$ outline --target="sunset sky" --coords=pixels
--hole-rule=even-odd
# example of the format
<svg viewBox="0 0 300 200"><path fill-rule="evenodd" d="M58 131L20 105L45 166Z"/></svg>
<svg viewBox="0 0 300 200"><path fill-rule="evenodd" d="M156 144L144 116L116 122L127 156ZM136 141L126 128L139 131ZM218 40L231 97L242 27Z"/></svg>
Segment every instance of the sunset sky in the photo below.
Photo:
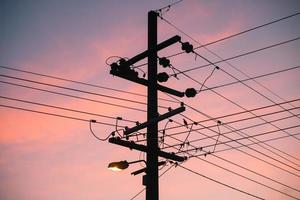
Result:
<svg viewBox="0 0 300 200"><path fill-rule="evenodd" d="M105 138L115 129L116 117L123 117L118 122L118 128L135 126L135 121L146 122L147 88L109 74L110 68L106 63L118 61L117 57L130 58L147 49L147 13L177 2L168 0L50 0L0 0L0 190L0 200L130 200L144 188L142 184L142 174L133 177L130 173L144 167L143 163L132 164L128 169L120 172L111 172L107 168L109 162L123 160L134 161L146 158L143 153L95 139L90 130L89 119L97 120L98 124L92 124L92 129L98 137ZM183 101L186 105L186 112L173 117L173 122L163 121L159 123L159 130L166 128L165 144L159 146L169 152L176 152L187 136L190 145L185 144L181 149L188 152L177 154L183 156L196 155L175 168L169 163L160 170L160 174L169 169L160 179L160 200L199 200L223 199L238 200L258 199L249 194L265 199L278 200L300 199L300 134L300 66L300 0L210 0L184 0L163 11L162 19L158 18L158 37L159 43L175 35L181 36L182 42L189 42L195 47L280 19L279 21L210 45L195 50L199 55L183 53L169 58L175 69L187 72L178 74L178 79L172 77L163 85L181 91L191 88L200 89L203 82L207 79L201 92L194 98L171 97L159 92L159 114L167 113L169 107L176 109ZM182 51L180 42L158 52L159 57L169 56ZM221 87L217 86L275 72L262 77ZM207 64L254 51L259 51L212 65ZM172 69L158 65L159 72L175 73ZM129 139L144 144L143 135L137 135ZM143 71L147 73L147 66L143 65L138 71L141 78ZM140 200L145 199L145 191L133 199ZM144 59L134 65L145 64L148 60ZM192 122L201 122L193 127L189 135ZM223 116L246 111L241 114L227 117ZM247 111L267 106L251 112ZM205 157L206 152L214 152ZM175 144L175 148L167 147ZM259 143L246 146L254 142Z"/></svg>

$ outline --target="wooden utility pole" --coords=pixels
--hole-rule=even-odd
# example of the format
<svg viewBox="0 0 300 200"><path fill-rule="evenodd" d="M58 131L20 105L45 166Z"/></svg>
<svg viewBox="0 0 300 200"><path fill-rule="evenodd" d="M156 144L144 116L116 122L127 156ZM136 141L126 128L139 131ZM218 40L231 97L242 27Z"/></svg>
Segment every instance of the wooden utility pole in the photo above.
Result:
<svg viewBox="0 0 300 200"><path fill-rule="evenodd" d="M161 151L158 146L158 122L185 111L185 108L182 104L179 108L173 109L169 109L169 112L159 115L158 112L158 103L157 96L158 90L166 93L180 97L184 97L185 93L164 86L157 83L157 58L158 60L157 52L175 43L180 41L180 37L176 35L169 39L157 44L157 19L158 15L156 11L150 11L148 14L148 49L145 51L135 56L128 60L123 59L111 64L111 69L110 73L115 76L143 85L147 87L147 122L141 123L134 127L124 129L124 135L127 136L142 129L147 128L147 145L137 144L133 141L129 141L129 136L125 141L118 137L111 137L108 142L144 152L147 154L146 169L142 169L132 173L134 175L145 172L147 173L143 178L143 183L146 187L146 200L159 200L159 178L158 167L161 163L158 162L158 157L161 157L179 162L183 162L186 158L177 155L173 153ZM138 73L130 67L135 63L147 57L148 59L148 80L138 77Z"/></svg>
<svg viewBox="0 0 300 200"><path fill-rule="evenodd" d="M157 51L150 51L156 48L157 44L157 13L154 11L149 11L148 14L148 51L150 52L148 56L148 86L147 109L147 122L158 117L157 88ZM153 123L147 127L147 145L148 149L147 156L146 179L146 200L159 200L159 196L158 165L158 122L155 123Z"/></svg>

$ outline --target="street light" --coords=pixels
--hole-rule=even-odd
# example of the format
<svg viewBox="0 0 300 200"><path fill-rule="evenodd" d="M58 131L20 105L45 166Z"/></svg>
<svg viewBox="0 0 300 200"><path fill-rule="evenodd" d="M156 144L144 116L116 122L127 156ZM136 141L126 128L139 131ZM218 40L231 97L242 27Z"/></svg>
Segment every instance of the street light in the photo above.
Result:
<svg viewBox="0 0 300 200"><path fill-rule="evenodd" d="M129 167L129 165L134 163L143 162L146 164L146 161L144 160L140 160L129 162L125 160L123 161L109 163L108 168L109 169L115 171L121 171Z"/></svg>

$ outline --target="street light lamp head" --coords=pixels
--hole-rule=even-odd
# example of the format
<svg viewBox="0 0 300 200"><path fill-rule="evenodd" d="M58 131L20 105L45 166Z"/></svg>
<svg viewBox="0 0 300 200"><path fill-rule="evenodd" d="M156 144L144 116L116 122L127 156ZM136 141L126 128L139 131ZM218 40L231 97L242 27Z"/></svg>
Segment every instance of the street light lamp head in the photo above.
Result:
<svg viewBox="0 0 300 200"><path fill-rule="evenodd" d="M121 171L127 168L128 168L129 164L126 160L124 161L122 161L109 163L108 167L110 170L117 171Z"/></svg>

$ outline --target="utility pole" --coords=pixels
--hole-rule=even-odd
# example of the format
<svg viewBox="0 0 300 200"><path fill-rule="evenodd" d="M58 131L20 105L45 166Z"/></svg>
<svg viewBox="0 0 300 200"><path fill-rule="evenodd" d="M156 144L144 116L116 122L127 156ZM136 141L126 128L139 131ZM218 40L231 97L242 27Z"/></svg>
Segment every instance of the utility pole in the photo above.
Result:
<svg viewBox="0 0 300 200"><path fill-rule="evenodd" d="M147 94L148 92L147 103L147 121L158 117L157 88L157 51L152 51L150 50L156 48L157 44L157 13L154 11L150 11L148 14L148 51L151 52L148 56L148 87ZM158 166L158 122L152 124L147 127L147 145L148 149L147 156L146 179L146 200L159 200L159 195Z"/></svg>
<svg viewBox="0 0 300 200"><path fill-rule="evenodd" d="M119 137L113 137L109 139L109 142L115 144L123 146L132 149L144 152L147 154L146 169L141 169L131 174L135 175L146 171L146 174L143 178L143 183L146 187L146 200L159 200L159 180L158 166L166 162L158 162L158 156L178 162L182 162L187 158L179 156L174 153L165 152L159 149L158 142L158 122L185 111L185 108L182 104L179 108L173 109L170 108L168 112L161 115L158 114L158 103L157 96L158 90L179 97L183 97L185 93L164 86L157 83L158 79L157 68L157 58L158 60L157 52L181 40L179 36L174 36L158 44L157 43L157 20L158 14L154 11L150 11L148 14L148 49L128 60L123 59L111 64L111 68L110 73L115 76L143 85L147 87L147 122L137 124L137 126L130 128L125 128L124 135L126 136L144 128L147 128L147 146L141 144L137 144L133 141L126 141L130 139L128 136L126 140L123 140ZM138 73L129 66L147 57L148 59L148 80L138 77Z"/></svg>

